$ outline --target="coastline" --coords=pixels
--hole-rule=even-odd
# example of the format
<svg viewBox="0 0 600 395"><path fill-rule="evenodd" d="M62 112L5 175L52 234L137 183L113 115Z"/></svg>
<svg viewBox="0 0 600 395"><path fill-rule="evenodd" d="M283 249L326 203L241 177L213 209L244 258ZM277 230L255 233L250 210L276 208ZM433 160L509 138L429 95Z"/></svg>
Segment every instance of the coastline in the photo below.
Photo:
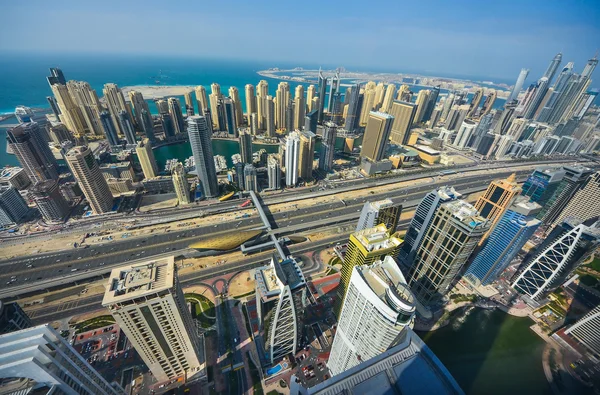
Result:
<svg viewBox="0 0 600 395"><path fill-rule="evenodd" d="M133 90L141 92L145 100L152 100L159 99L172 96L182 96L186 93L194 90L195 86L187 85L132 85L122 87L121 89L125 97L128 98L128 92Z"/></svg>

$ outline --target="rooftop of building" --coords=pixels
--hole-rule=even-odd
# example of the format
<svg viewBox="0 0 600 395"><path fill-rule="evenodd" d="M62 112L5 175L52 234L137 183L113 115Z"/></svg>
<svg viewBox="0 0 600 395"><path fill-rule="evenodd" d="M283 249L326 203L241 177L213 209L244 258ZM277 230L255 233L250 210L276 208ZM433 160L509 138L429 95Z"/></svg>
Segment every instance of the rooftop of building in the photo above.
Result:
<svg viewBox="0 0 600 395"><path fill-rule="evenodd" d="M370 115L372 115L387 119L391 119L394 117L391 115L383 112L377 111L372 111L371 110Z"/></svg>
<svg viewBox="0 0 600 395"><path fill-rule="evenodd" d="M294 376L291 380L293 391L299 390L293 394L312 395L372 394L464 394L461 388L442 363L417 335L410 328L406 328L407 334L407 340L383 353L310 388L304 388L295 383Z"/></svg>
<svg viewBox="0 0 600 395"><path fill-rule="evenodd" d="M478 211L473 205L469 203L464 200L454 200L442 204L442 207L444 207L451 212L452 216L471 228L475 228L482 225L487 222L486 218L482 217Z"/></svg>
<svg viewBox="0 0 600 395"><path fill-rule="evenodd" d="M123 162L112 163L104 164L100 166L101 169L112 168L127 168L131 166L131 163L126 161L121 161Z"/></svg>
<svg viewBox="0 0 600 395"><path fill-rule="evenodd" d="M424 145L416 144L412 147L419 151L423 152L430 155L440 155L440 151L436 150Z"/></svg>
<svg viewBox="0 0 600 395"><path fill-rule="evenodd" d="M377 261L371 265L364 265L357 268L362 277L379 299L395 311L401 313L414 312L416 306L414 297L407 285L404 277L397 263L392 256L386 256L383 260Z"/></svg>
<svg viewBox="0 0 600 395"><path fill-rule="evenodd" d="M24 171L24 169L19 167L16 167L8 166L3 168L0 172L0 179L10 179L15 176L19 173Z"/></svg>
<svg viewBox="0 0 600 395"><path fill-rule="evenodd" d="M392 248L399 246L402 242L402 240L394 235L390 235L388 230L384 224L380 224L372 228L369 228L353 233L353 235L362 245L367 251L376 251L376 250Z"/></svg>
<svg viewBox="0 0 600 395"><path fill-rule="evenodd" d="M518 196L509 208L511 210L527 216L537 214L541 210L542 206L535 202L531 202L527 196Z"/></svg>
<svg viewBox="0 0 600 395"><path fill-rule="evenodd" d="M393 205L394 204L392 200L388 198L383 200L373 202L369 202L369 203L374 209L379 210L383 208L389 207Z"/></svg>
<svg viewBox="0 0 600 395"><path fill-rule="evenodd" d="M285 259L280 261L277 257L273 256L268 266L261 267L256 269L255 276L257 292L264 298L268 298L280 294L284 286L288 285L293 290L306 284L305 278L298 263L294 258L290 256Z"/></svg>
<svg viewBox="0 0 600 395"><path fill-rule="evenodd" d="M171 256L125 266L118 268L112 270L108 282L108 286L101 304L106 305L113 303L117 303L159 292L163 290L171 288L174 284L175 269L174 262L174 257Z"/></svg>
<svg viewBox="0 0 600 395"><path fill-rule="evenodd" d="M67 152L66 157L72 157L83 154L85 152L89 149L88 148L87 146L76 146L72 148Z"/></svg>
<svg viewBox="0 0 600 395"><path fill-rule="evenodd" d="M454 189L454 187L445 186L437 189L437 192L441 199L443 200L458 199L462 197L462 195Z"/></svg>

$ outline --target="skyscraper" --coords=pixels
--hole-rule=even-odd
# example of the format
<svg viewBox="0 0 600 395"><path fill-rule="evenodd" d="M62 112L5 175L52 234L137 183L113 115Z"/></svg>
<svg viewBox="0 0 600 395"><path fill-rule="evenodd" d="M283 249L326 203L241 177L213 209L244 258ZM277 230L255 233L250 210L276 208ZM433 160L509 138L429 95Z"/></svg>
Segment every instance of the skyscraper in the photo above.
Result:
<svg viewBox="0 0 600 395"><path fill-rule="evenodd" d="M94 214L103 214L111 211L113 204L113 197L104 176L103 176L91 150L86 146L77 146L67 152L65 159L73 175L84 194Z"/></svg>
<svg viewBox="0 0 600 395"><path fill-rule="evenodd" d="M249 124L250 122L250 118L252 113L257 113L257 100L255 91L255 87L251 84L247 84L245 87L246 110L246 114Z"/></svg>
<svg viewBox="0 0 600 395"><path fill-rule="evenodd" d="M318 82L318 95L319 99L318 114L318 120L319 124L322 124L324 117L324 107L326 99L327 79L323 75L321 69L319 69Z"/></svg>
<svg viewBox="0 0 600 395"><path fill-rule="evenodd" d="M465 119L458 130L457 134L454 140L453 145L460 149L466 148L477 127L477 123L469 119Z"/></svg>
<svg viewBox="0 0 600 395"><path fill-rule="evenodd" d="M0 186L0 226L6 226L14 224L18 224L22 222L21 220L24 219L29 212L29 207L17 189L12 187Z"/></svg>
<svg viewBox="0 0 600 395"><path fill-rule="evenodd" d="M100 115L100 121L105 135L111 147L119 145L119 140L118 133L115 126L113 122L113 119L108 111L103 111Z"/></svg>
<svg viewBox="0 0 600 395"><path fill-rule="evenodd" d="M388 84L385 91L385 94L382 105L380 109L381 112L385 112L387 113L390 109L394 100L394 98L396 90L396 85L394 84Z"/></svg>
<svg viewBox="0 0 600 395"><path fill-rule="evenodd" d="M467 118L471 118L476 116L479 110L479 107L483 98L484 93L482 88L478 88L475 92L473 97L469 105L469 109L467 113Z"/></svg>
<svg viewBox="0 0 600 395"><path fill-rule="evenodd" d="M300 130L304 124L304 120L306 112L306 100L304 97L304 88L302 85L298 85L295 89L294 106L294 126L293 126L295 130Z"/></svg>
<svg viewBox="0 0 600 395"><path fill-rule="evenodd" d="M360 119L360 110L359 106L360 102L360 84L356 84L351 87L350 97L348 99L348 109L344 127L349 131L353 131L358 128Z"/></svg>
<svg viewBox="0 0 600 395"><path fill-rule="evenodd" d="M59 189L58 182L55 180L46 180L38 182L30 189L30 193L37 207L45 221L50 223L55 222L61 222L69 213L70 209L69 205L62 195Z"/></svg>
<svg viewBox="0 0 600 395"><path fill-rule="evenodd" d="M145 178L147 179L156 177L159 173L158 167L156 161L152 148L151 142L146 138L141 140L138 144L136 148L136 152Z"/></svg>
<svg viewBox="0 0 600 395"><path fill-rule="evenodd" d="M68 81L66 87L74 103L80 108L80 112L86 124L86 131L95 135L101 135L102 131L99 119L99 114L103 110L95 90L92 89L89 83L81 81Z"/></svg>
<svg viewBox="0 0 600 395"><path fill-rule="evenodd" d="M549 65L547 69L542 78L547 78L550 83L553 79L556 72L562 61L562 53L558 53L553 59Z"/></svg>
<svg viewBox="0 0 600 395"><path fill-rule="evenodd" d="M7 143L14 153L25 172L33 183L49 179L58 179L58 165L47 143L44 139L38 124L34 122L30 122L21 124L14 128L6 131Z"/></svg>
<svg viewBox="0 0 600 395"><path fill-rule="evenodd" d="M192 91L188 91L184 93L184 98L186 113L187 116L191 116L195 115L194 108L194 102L192 96Z"/></svg>
<svg viewBox="0 0 600 395"><path fill-rule="evenodd" d="M399 145L407 145L410 136L410 132L418 107L414 104L396 100L394 100L388 113L394 118L391 128L390 139L392 143Z"/></svg>
<svg viewBox="0 0 600 395"><path fill-rule="evenodd" d="M103 92L107 107L112 117L113 123L116 127L120 135L125 135L125 131L123 130L120 122L119 121L118 116L121 111L125 111L131 116L131 108L126 104L125 99L121 90L116 84L112 83L108 83L104 85Z"/></svg>
<svg viewBox="0 0 600 395"><path fill-rule="evenodd" d="M252 135L247 131L241 131L239 137L239 152L242 162L247 164L251 164L253 160L252 153L253 153L252 148Z"/></svg>
<svg viewBox="0 0 600 395"><path fill-rule="evenodd" d="M87 125L79 107L73 100L66 85L57 83L57 84L50 85L60 112L59 119L72 133L78 139L85 135L88 130Z"/></svg>
<svg viewBox="0 0 600 395"><path fill-rule="evenodd" d="M520 195L502 215L494 228L483 248L475 257L464 276L472 282L487 285L495 281L498 277L508 266L525 244L533 235L541 223L535 216L542 207L536 203L529 202L526 197Z"/></svg>
<svg viewBox="0 0 600 395"><path fill-rule="evenodd" d="M337 69L335 74L331 81L329 95L328 107L327 108L329 113L332 114L338 113L339 111L335 109L336 105L335 101L340 99L339 94L340 83L339 72Z"/></svg>
<svg viewBox="0 0 600 395"><path fill-rule="evenodd" d="M180 285L173 256L113 269L110 275L107 288L101 305L106 307L158 382L162 382L184 376L186 381L205 377L206 371L203 340L198 337L197 331L186 302Z"/></svg>
<svg viewBox="0 0 600 395"><path fill-rule="evenodd" d="M561 285L571 273L582 261L586 257L597 248L600 237L600 229L596 225L583 223L579 220L571 217L555 227L545 239L537 248L537 253L524 265L524 269L518 274L516 279L511 286L518 292L531 300L539 300Z"/></svg>
<svg viewBox="0 0 600 395"><path fill-rule="evenodd" d="M123 132L125 136L128 145L136 145L136 135L134 127L128 113L124 110L119 112L117 117L119 122L120 128Z"/></svg>
<svg viewBox="0 0 600 395"><path fill-rule="evenodd" d="M219 111L219 102L222 98L222 95L220 85L217 83L211 83L211 94L209 95L210 109L212 116L212 121L214 130L220 131L225 129L225 125L221 125L221 120L219 116L218 117Z"/></svg>
<svg viewBox="0 0 600 395"><path fill-rule="evenodd" d="M430 92L429 90L420 90L417 96L416 103L417 109L413 121L413 123L417 124L422 122L426 110Z"/></svg>
<svg viewBox="0 0 600 395"><path fill-rule="evenodd" d="M203 116L188 117L187 124L187 129L192 150L195 162L197 176L201 182L205 197L216 197L219 193L219 189L212 149L211 134L211 130L208 124L207 119Z"/></svg>
<svg viewBox="0 0 600 395"><path fill-rule="evenodd" d="M416 309L414 297L407 286L406 281L395 260L390 255L381 260L377 261L370 265L353 266L346 296L344 300L328 363L332 376L338 375L351 368L358 365L403 342L408 334L406 329L413 321Z"/></svg>
<svg viewBox="0 0 600 395"><path fill-rule="evenodd" d="M508 98L507 97L507 102L511 101L516 100L520 92L529 73L529 69L522 68L520 72L515 84Z"/></svg>
<svg viewBox="0 0 600 395"><path fill-rule="evenodd" d="M0 303L0 334L4 334L24 329L31 327L31 320L16 301L11 302L4 302Z"/></svg>
<svg viewBox="0 0 600 395"><path fill-rule="evenodd" d="M169 97L167 101L170 115L173 122L174 129L176 134L183 133L185 132L185 123L184 121L180 103L178 99L173 97Z"/></svg>
<svg viewBox="0 0 600 395"><path fill-rule="evenodd" d="M580 184L566 205L564 209L556 218L553 223L554 226L560 223L565 219L569 217L574 217L582 221L586 221L589 219L600 216L600 205L598 200L600 196L600 172L597 172L587 177L585 181Z"/></svg>
<svg viewBox="0 0 600 395"><path fill-rule="evenodd" d="M418 300L422 305L427 306L437 303L449 290L451 285L484 234L488 230L490 225L486 219L480 216L477 210L470 204L463 200L456 200L441 204L435 213L426 231L416 252L413 265L411 266L408 278L408 284Z"/></svg>
<svg viewBox="0 0 600 395"><path fill-rule="evenodd" d="M570 335L576 339L579 343L589 350L592 355L597 358L600 357L600 331L597 330L600 326L600 305L598 305L575 323L565 330L565 334Z"/></svg>
<svg viewBox="0 0 600 395"><path fill-rule="evenodd" d="M270 190L277 190L281 189L281 169L278 161L273 155L269 155L267 163L267 167L269 187Z"/></svg>
<svg viewBox="0 0 600 395"><path fill-rule="evenodd" d="M290 187L294 187L298 181L300 161L300 134L297 132L292 132L286 137L285 164L285 174L286 186Z"/></svg>
<svg viewBox="0 0 600 395"><path fill-rule="evenodd" d="M298 163L299 170L299 177L306 181L312 180L312 174L314 158L315 147L316 141L316 136L313 132L309 131L300 131L299 165Z"/></svg>
<svg viewBox="0 0 600 395"><path fill-rule="evenodd" d="M363 99L358 125L361 126L366 126L369 114L375 107L376 86L374 82L370 81L370 82L366 84L365 89L363 95Z"/></svg>
<svg viewBox="0 0 600 395"><path fill-rule="evenodd" d="M128 92L128 95L134 112L136 125L143 130L145 122L142 117L142 111L145 110L150 115L150 111L147 102L145 101L141 92L132 90Z"/></svg>
<svg viewBox="0 0 600 395"><path fill-rule="evenodd" d="M241 102L239 91L237 87L231 86L229 89L229 96L231 99L233 104L235 115L235 126L240 128L243 124L243 120L244 120Z"/></svg>
<svg viewBox="0 0 600 395"><path fill-rule="evenodd" d="M317 111L317 118L318 116L318 110L317 108L313 108L313 100L315 99L316 95L316 91L315 86L312 84L308 86L307 91L307 96L306 100L307 110L308 112Z"/></svg>
<svg viewBox="0 0 600 395"><path fill-rule="evenodd" d="M402 204L394 204L391 199L387 199L379 201L365 203L361 212L356 230L356 232L366 229L375 227L376 225L383 224L392 232L395 232L398 224L402 209Z"/></svg>
<svg viewBox="0 0 600 395"><path fill-rule="evenodd" d="M396 257L402 241L392 230L388 230L384 224L379 224L374 227L352 233L349 238L347 250L342 263L340 283L337 290L336 313L339 316L353 270L354 266L370 265L376 261L382 259L387 255Z"/></svg>
<svg viewBox="0 0 600 395"><path fill-rule="evenodd" d="M50 71L51 75L47 77L47 80L50 86L52 86L58 84L64 85L66 84L66 80L63 73L61 69L57 68L50 68Z"/></svg>
<svg viewBox="0 0 600 395"><path fill-rule="evenodd" d="M480 113L481 116L485 115L491 112L492 109L494 104L497 97L497 91L493 90L491 90L486 97L482 107Z"/></svg>
<svg viewBox="0 0 600 395"><path fill-rule="evenodd" d="M257 315L259 320L259 330L264 332L264 352L272 365L289 354L295 355L300 347L302 320L304 313L303 301L307 296L306 281L298 264L292 256L280 261L274 255L268 266L257 268L255 272L256 296Z"/></svg>
<svg viewBox="0 0 600 395"><path fill-rule="evenodd" d="M209 104L205 87L201 85L202 86L197 86L195 89L195 93L198 110L198 114L200 115L204 115L205 111L205 110L209 108Z"/></svg>
<svg viewBox="0 0 600 395"><path fill-rule="evenodd" d="M257 101L258 127L261 130L267 130L267 107L268 105L267 100L273 101L273 98L268 99L269 95L269 90L267 81L261 80L258 84L256 89ZM275 111L273 108L273 123ZM275 131L274 124L273 126L273 136ZM271 133L266 135L271 136Z"/></svg>
<svg viewBox="0 0 600 395"><path fill-rule="evenodd" d="M287 129L287 111L288 105L291 100L289 83L285 82L280 82L276 91L275 115L275 124L277 129Z"/></svg>
<svg viewBox="0 0 600 395"><path fill-rule="evenodd" d="M385 113L372 111L369 116L363 139L360 156L375 161L380 161L384 156L387 146L391 130L394 117Z"/></svg>
<svg viewBox="0 0 600 395"><path fill-rule="evenodd" d="M329 173L333 168L333 162L335 151L335 145L337 134L337 125L331 122L325 122L323 129L323 137L320 151L319 160L319 169Z"/></svg>
<svg viewBox="0 0 600 395"><path fill-rule="evenodd" d="M575 77L573 73L574 62L569 62L562 70L557 79L554 85L551 93L548 99L539 113L536 119L540 122L545 122L552 123L556 119L555 115L559 110L560 105L559 104L562 99L566 97L570 87L570 84Z"/></svg>
<svg viewBox="0 0 600 395"><path fill-rule="evenodd" d="M0 384L0 392L8 394L79 394L112 395L125 394L120 388L111 386L62 336L47 324L0 335L0 376L8 381L15 380L15 387L7 388L8 392L4 392L4 388Z"/></svg>
<svg viewBox="0 0 600 395"><path fill-rule="evenodd" d="M483 195L479 197L474 206L481 216L488 220L490 224L490 228L493 228L505 211L513 202L517 196L522 190L516 180L516 174L512 173L507 179L496 180L492 181ZM483 239L487 238L488 234L486 234Z"/></svg>
<svg viewBox="0 0 600 395"><path fill-rule="evenodd" d="M244 185L244 190L258 192L257 171L255 167L251 164L246 164L243 171Z"/></svg>

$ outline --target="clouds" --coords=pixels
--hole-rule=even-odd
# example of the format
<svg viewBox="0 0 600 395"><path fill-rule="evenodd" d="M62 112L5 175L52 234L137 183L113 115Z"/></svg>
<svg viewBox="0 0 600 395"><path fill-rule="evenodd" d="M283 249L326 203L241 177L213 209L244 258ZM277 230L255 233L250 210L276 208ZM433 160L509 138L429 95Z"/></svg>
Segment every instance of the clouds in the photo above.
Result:
<svg viewBox="0 0 600 395"><path fill-rule="evenodd" d="M202 2L184 1L131 1L123 2L29 1L26 8L21 2L5 5L0 21L0 50L135 53L257 60L305 64L337 64L352 68L474 75L515 79L521 67L531 68L531 79L540 75L556 52L563 51L565 60L574 60L578 71L600 45L599 10L595 2L573 6L557 1L518 1L508 0L492 2L442 1L412 2L384 1L306 2L255 1Z"/></svg>

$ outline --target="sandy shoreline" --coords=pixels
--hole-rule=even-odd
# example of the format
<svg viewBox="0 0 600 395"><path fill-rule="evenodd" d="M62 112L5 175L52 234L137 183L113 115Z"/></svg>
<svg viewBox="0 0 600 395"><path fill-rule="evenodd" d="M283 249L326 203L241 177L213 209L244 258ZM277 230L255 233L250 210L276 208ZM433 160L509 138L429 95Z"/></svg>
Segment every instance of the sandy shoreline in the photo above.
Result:
<svg viewBox="0 0 600 395"><path fill-rule="evenodd" d="M172 85L168 86L158 85L138 85L134 86L128 86L120 88L127 99L128 92L134 90L141 92L145 100L154 99L158 99L173 96L182 96L186 93L194 90L195 86L183 85Z"/></svg>

